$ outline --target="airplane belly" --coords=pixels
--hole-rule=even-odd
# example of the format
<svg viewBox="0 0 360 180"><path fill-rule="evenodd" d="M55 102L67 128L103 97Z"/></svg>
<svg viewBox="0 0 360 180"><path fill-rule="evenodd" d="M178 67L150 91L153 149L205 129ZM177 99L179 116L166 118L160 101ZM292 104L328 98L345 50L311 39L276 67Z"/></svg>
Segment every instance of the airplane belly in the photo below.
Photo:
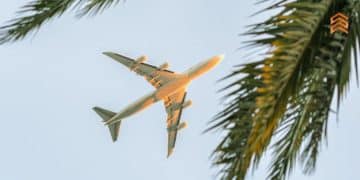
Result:
<svg viewBox="0 0 360 180"><path fill-rule="evenodd" d="M164 98L169 96L175 93L179 90L182 89L188 85L190 81L188 78L180 78L180 79L173 81L169 83L158 89L155 93L156 100L157 99L164 99Z"/></svg>
<svg viewBox="0 0 360 180"><path fill-rule="evenodd" d="M157 90L141 98L128 106L122 111L120 112L116 115L110 120L108 121L117 121L123 119L141 111L160 100L163 100L164 98L169 96L184 88L188 85L190 81L189 78L180 78L176 80L164 85L165 86L161 87Z"/></svg>
<svg viewBox="0 0 360 180"><path fill-rule="evenodd" d="M139 112L145 109L151 105L157 102L160 99L155 98L155 92L153 92L141 98L128 106L116 116L116 119L123 119L134 114Z"/></svg>

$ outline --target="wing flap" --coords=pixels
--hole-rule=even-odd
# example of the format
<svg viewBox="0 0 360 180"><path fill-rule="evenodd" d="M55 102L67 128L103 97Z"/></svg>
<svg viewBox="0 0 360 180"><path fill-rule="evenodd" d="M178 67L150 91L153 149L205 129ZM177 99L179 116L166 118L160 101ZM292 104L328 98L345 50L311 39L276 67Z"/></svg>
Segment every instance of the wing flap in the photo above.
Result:
<svg viewBox="0 0 360 180"><path fill-rule="evenodd" d="M176 142L178 129L179 131L181 127L179 127L180 124L183 107L182 105L184 104L186 98L186 94L185 90L183 90L165 99L164 102L167 114L167 121L168 141L168 153L167 157L169 157L172 153Z"/></svg>

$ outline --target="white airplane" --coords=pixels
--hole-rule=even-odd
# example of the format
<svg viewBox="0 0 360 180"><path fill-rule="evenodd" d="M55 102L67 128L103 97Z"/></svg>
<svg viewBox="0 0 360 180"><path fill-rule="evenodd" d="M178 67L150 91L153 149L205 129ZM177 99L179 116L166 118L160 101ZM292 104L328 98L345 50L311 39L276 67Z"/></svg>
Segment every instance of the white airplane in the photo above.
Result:
<svg viewBox="0 0 360 180"><path fill-rule="evenodd" d="M223 55L216 56L204 61L182 73L177 73L167 70L169 64L165 63L157 67L144 63L147 59L144 55L136 60L111 52L104 52L104 54L110 57L129 68L130 70L135 72L139 75L144 77L148 82L156 88L156 90L134 102L118 113L115 113L105 109L98 107L93 108L104 121L106 125L108 125L113 141L116 141L119 133L120 125L123 119L141 111L153 104L161 100L164 102L167 114L168 147L168 158L171 154L175 146L176 137L178 131L186 127L186 122L180 122L182 110L192 104L191 100L185 101L186 95L186 90L191 81L197 78L201 75L209 71L221 62L224 57Z"/></svg>

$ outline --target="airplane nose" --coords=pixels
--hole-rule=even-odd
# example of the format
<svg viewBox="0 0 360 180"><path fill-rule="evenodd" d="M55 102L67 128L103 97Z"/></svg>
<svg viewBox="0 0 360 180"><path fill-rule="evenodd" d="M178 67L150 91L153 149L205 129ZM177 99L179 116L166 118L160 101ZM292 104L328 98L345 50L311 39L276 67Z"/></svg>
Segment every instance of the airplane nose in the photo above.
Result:
<svg viewBox="0 0 360 180"><path fill-rule="evenodd" d="M224 58L224 54L222 54L220 55L214 56L211 60L211 64L213 64L215 66L221 62Z"/></svg>
<svg viewBox="0 0 360 180"><path fill-rule="evenodd" d="M224 59L225 55L223 54L216 56L219 62L220 62Z"/></svg>

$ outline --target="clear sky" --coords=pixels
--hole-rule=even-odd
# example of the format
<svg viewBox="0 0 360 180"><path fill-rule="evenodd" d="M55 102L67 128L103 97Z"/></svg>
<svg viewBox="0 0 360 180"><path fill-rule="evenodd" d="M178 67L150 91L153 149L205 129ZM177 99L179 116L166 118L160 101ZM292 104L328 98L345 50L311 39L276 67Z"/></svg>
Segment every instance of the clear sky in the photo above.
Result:
<svg viewBox="0 0 360 180"><path fill-rule="evenodd" d="M221 134L216 133L201 134L208 122L222 107L219 101L221 95L215 92L225 85L214 82L229 73L233 65L246 62L243 56L247 51L237 49L246 38L238 36L246 25L266 18L266 14L252 18L248 16L258 10L253 1L231 0L227 1L203 0L127 0L126 2L106 11L99 16L78 20L70 13L43 26L36 36L11 45L0 46L0 111L1 115L0 138L0 179L13 180L65 180L85 179L90 180L110 179L139 180L193 180L214 179L217 169L211 167L210 154L221 138ZM117 111L141 96L153 90L144 80L102 54L103 51L114 51L134 58L143 55L147 55L151 64L159 65L166 61L170 63L170 68L175 71L182 71L202 60L218 54L225 53L225 60L213 71L197 80L189 88L187 97L193 101L193 106L184 111L183 118L190 124L188 128L180 132L174 154L166 160L166 115L163 105L159 103L141 113L127 119L123 122L118 142L112 143L108 130L91 108L96 105L112 110ZM322 149L315 175L308 177L302 175L298 168L292 176L292 180L312 179L319 180L359 179L360 145L359 141L360 91L353 86L342 106L339 123L332 117L329 124L329 137L328 146ZM30 0L10 0L2 3L0 7L0 22L3 23L13 17L16 10ZM264 180L270 158L266 158L260 169L254 172L249 179Z"/></svg>

